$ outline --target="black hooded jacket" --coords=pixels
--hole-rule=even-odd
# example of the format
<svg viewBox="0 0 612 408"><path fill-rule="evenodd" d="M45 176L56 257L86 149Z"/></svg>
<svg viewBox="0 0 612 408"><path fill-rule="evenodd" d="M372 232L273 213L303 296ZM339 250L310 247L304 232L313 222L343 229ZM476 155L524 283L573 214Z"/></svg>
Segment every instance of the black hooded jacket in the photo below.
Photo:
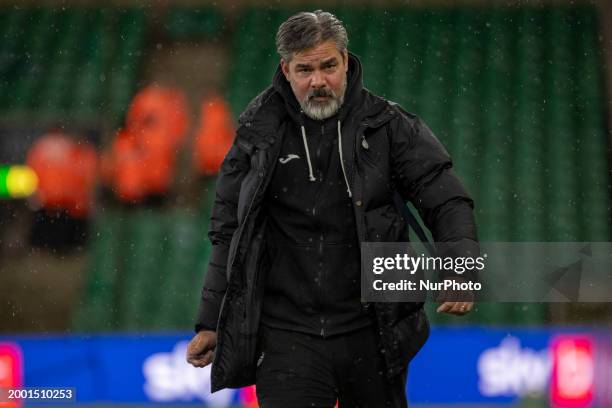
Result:
<svg viewBox="0 0 612 408"><path fill-rule="evenodd" d="M269 217L267 247L271 267L266 276L261 322L269 326L324 336L329 336L361 328L374 323L360 301L360 252L355 219L340 159L338 144L338 125L346 111L346 107L328 119L315 121L302 112L289 84L279 69L273 78L273 85L283 98L292 122L286 127L278 161L267 190L263 206ZM361 90L359 67L355 63L348 74L344 105L350 107Z"/></svg>
<svg viewBox="0 0 612 408"><path fill-rule="evenodd" d="M196 332L206 328L217 330L217 341L211 373L211 391L254 384L256 361L256 343L266 298L267 272L273 270L268 246L273 242L274 218L269 215L270 189L279 161L286 137L295 137L300 122L293 109L286 104L297 103L273 85L252 100L240 117L235 140L222 165L218 177L209 233L212 249L204 283L195 328ZM374 241L385 242L408 241L408 226L394 200L398 193L402 199L413 203L436 242L452 243L446 248L453 253L438 252L438 256L477 256L479 249L473 212L473 202L454 173L450 157L428 127L417 117L394 103L374 95L362 86L361 64L356 56L349 52L349 72L346 101L337 115L336 136L338 143L331 148L332 153L337 150L346 189L333 189L346 193L350 202L358 242ZM429 326L422 303L367 303L379 332L379 347L386 363L386 375L390 378L400 374L429 337ZM303 159L292 159L286 163L302 166L295 177L306 177ZM347 244L352 234L350 225L337 235ZM332 238L332 229L325 228L323 240ZM296 242L309 237L301 232L295 235ZM291 229L281 230L276 233L291 234ZM348 199L339 194L338 203ZM322 202L334 202L328 198Z"/></svg>

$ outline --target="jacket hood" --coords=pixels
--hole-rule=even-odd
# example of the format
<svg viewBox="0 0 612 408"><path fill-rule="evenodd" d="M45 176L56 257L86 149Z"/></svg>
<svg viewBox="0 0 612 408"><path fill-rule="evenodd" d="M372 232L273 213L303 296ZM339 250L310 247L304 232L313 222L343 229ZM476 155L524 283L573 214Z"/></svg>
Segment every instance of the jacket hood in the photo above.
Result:
<svg viewBox="0 0 612 408"><path fill-rule="evenodd" d="M350 52L348 52L348 61L347 84L344 101L337 114L340 121L342 121L354 107L359 105L360 100L363 87L362 70L362 66L358 57ZM302 123L301 112L301 107L294 94L289 83L282 72L280 62L273 77L273 87L281 96L285 103L289 115L298 123Z"/></svg>
<svg viewBox="0 0 612 408"><path fill-rule="evenodd" d="M272 139L287 116L296 123L302 125L305 117L301 112L301 108L288 81L286 80L279 64L272 79L272 84L252 100L238 118L238 134L247 128L251 130L249 138L256 134L263 135ZM362 64L356 55L349 52L349 67L347 73L347 88L345 92L345 100L339 111L333 118L344 123L353 115L357 122L362 120L370 126L377 127L389 119L396 109L388 109L394 104L372 94L363 86L362 71Z"/></svg>

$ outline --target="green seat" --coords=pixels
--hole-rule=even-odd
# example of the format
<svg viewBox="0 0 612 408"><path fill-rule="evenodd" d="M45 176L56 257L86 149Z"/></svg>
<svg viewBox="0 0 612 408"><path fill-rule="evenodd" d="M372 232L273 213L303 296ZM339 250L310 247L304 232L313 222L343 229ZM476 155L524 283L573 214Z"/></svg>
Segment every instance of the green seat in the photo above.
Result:
<svg viewBox="0 0 612 408"><path fill-rule="evenodd" d="M166 281L160 302L163 306L155 323L156 328L166 330L171 329L192 330L204 276L205 266L210 250L206 237L207 223L196 214L183 211L176 211L169 215L168 232L169 240L163 265L163 271Z"/></svg>
<svg viewBox="0 0 612 408"><path fill-rule="evenodd" d="M223 16L218 8L213 7L195 8L184 8L175 6L169 11L165 21L165 27L170 37L177 40L199 40L197 39L212 40L217 39L221 34L223 26Z"/></svg>
<svg viewBox="0 0 612 408"><path fill-rule="evenodd" d="M160 301L166 280L163 268L164 251L169 239L166 228L166 219L160 211L143 209L130 213L130 217L125 222L125 240L122 246L122 284L119 299L119 328L123 330L140 330L149 328L153 326L162 307Z"/></svg>
<svg viewBox="0 0 612 408"><path fill-rule="evenodd" d="M123 231L122 227L124 214L115 210L108 210L100 213L93 223L89 249L88 272L85 290L74 315L73 324L74 330L82 332L95 331L108 331L116 329L119 312L117 307L121 270L121 239Z"/></svg>

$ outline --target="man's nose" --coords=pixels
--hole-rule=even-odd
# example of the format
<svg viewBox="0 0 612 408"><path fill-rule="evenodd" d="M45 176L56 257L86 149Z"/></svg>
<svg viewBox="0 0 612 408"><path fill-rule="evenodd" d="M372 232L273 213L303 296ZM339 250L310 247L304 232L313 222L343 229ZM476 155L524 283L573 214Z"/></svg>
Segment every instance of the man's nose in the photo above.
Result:
<svg viewBox="0 0 612 408"><path fill-rule="evenodd" d="M311 87L316 89L321 88L325 86L325 80L323 75L320 71L316 70L315 70L311 78Z"/></svg>

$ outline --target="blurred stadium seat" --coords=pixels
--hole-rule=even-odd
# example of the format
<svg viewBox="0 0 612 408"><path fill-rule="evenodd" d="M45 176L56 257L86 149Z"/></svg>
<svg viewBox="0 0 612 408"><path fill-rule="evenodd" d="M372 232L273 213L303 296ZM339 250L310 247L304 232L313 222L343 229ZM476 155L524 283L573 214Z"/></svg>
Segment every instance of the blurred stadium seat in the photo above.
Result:
<svg viewBox="0 0 612 408"><path fill-rule="evenodd" d="M145 15L141 9L113 9L65 7L61 8L43 7L2 7L0 11L0 30L1 34L0 49L0 76L4 79L0 84L0 111L4 117L25 118L54 118L60 115L86 117L92 119L101 116L116 123L123 117L134 90L145 40L144 33Z"/></svg>

